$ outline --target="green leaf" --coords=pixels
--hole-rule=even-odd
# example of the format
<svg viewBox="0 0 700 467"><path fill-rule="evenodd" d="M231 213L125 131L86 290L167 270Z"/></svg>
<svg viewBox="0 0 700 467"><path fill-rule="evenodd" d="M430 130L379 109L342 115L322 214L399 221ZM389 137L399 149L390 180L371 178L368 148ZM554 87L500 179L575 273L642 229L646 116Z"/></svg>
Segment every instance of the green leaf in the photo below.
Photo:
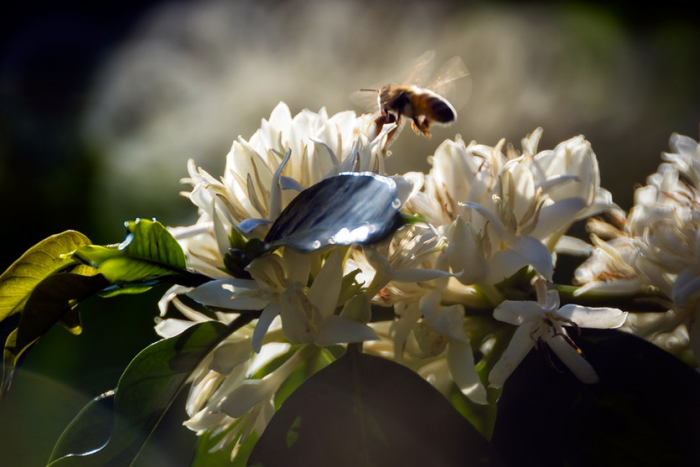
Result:
<svg viewBox="0 0 700 467"><path fill-rule="evenodd" d="M109 440L110 435L114 422L114 401L115 391L110 391L94 398L84 407L70 424L65 429L60 442L66 445L73 446L76 451L87 451L97 446L104 446Z"/></svg>
<svg viewBox="0 0 700 467"><path fill-rule="evenodd" d="M111 435L105 444L96 440L95 445L87 446L80 441L80 428L91 422L81 419L85 416L82 412L61 437L55 448L50 461L52 467L83 466L117 466L130 465L138 455L179 392L198 365L225 336L242 325L236 321L228 327L219 322L209 321L192 326L177 336L154 343L138 354L126 369L119 381L116 391L113 425Z"/></svg>
<svg viewBox="0 0 700 467"><path fill-rule="evenodd" d="M3 355L4 364L1 396L5 394L9 388L14 371L20 360L32 346L56 324L60 322L76 335L80 332L80 326L77 314L77 307L80 302L100 291L109 284L101 275L87 276L70 273L56 273L46 278L36 285L26 301L17 329L11 333L6 342Z"/></svg>
<svg viewBox="0 0 700 467"><path fill-rule="evenodd" d="M700 375L674 356L639 338L619 331L584 329L576 341L600 377L599 384L587 385L577 380L555 356L532 351L506 381L498 406L498 414L492 442L509 465L566 466L700 466Z"/></svg>
<svg viewBox="0 0 700 467"><path fill-rule="evenodd" d="M69 255L78 248L90 244L90 240L81 233L74 231L67 231L47 238L28 250L0 276L0 321L22 310L29 296L37 285L48 276L76 263Z"/></svg>
<svg viewBox="0 0 700 467"><path fill-rule="evenodd" d="M344 354L345 350L341 345L325 347L309 346L312 350L305 359L287 378L281 385L275 395L274 403L276 408L279 408L290 395L294 393L297 389L301 385L314 374L327 366ZM290 356L294 352L289 352Z"/></svg>
<svg viewBox="0 0 700 467"><path fill-rule="evenodd" d="M144 219L138 219L126 223L128 231L126 239L120 245L104 246L89 245L78 249L73 256L86 264L98 269L111 283L121 285L132 283L141 283L137 289L132 290L126 289L127 293L143 292L149 288L142 283L169 276L177 275L189 278L196 277L186 270L186 261L184 253L180 245L161 223Z"/></svg>
<svg viewBox="0 0 700 467"><path fill-rule="evenodd" d="M295 466L422 465L500 465L494 452L486 440L458 413L454 410L445 397L424 380L404 366L382 358L359 353L351 348L345 355L318 372L292 393L273 417L249 457L249 466Z"/></svg>

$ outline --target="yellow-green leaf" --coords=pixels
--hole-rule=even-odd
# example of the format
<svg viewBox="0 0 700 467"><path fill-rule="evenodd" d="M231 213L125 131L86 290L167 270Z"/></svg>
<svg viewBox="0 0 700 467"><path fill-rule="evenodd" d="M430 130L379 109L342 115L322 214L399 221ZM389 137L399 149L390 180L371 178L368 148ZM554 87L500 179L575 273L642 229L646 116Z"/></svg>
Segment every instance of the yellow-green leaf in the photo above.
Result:
<svg viewBox="0 0 700 467"><path fill-rule="evenodd" d="M86 236L76 231L67 231L49 237L29 249L0 276L0 321L18 312L22 311L27 299L35 287L46 277L75 263L68 255L80 247L92 243Z"/></svg>
<svg viewBox="0 0 700 467"><path fill-rule="evenodd" d="M4 358L3 379L0 391L0 396L4 395L10 387L14 371L21 359L32 346L52 328L55 324L60 323L67 327L72 334L79 334L81 329L77 309L78 304L108 286L108 282L102 275L85 276L69 273L57 273L46 278L36 285L26 302L25 309L21 316L18 328L8 337L4 351Z"/></svg>
<svg viewBox="0 0 700 467"><path fill-rule="evenodd" d="M151 280L173 275L186 275L186 260L182 248L162 224L145 219L127 222L128 235L120 245L104 246L89 245L79 249L73 255L76 259L95 268L112 283L121 284Z"/></svg>

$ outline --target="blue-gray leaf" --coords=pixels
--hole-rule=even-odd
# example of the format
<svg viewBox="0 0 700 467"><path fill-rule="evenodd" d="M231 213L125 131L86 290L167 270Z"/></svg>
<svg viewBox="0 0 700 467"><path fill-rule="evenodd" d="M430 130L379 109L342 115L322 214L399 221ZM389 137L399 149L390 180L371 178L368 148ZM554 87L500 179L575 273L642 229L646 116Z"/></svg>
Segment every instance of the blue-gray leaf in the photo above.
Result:
<svg viewBox="0 0 700 467"><path fill-rule="evenodd" d="M370 172L347 172L326 179L301 192L281 213L273 224L265 238L265 242L269 249L285 246L304 252L311 252L329 245L372 244L385 238L404 224L399 211L403 203L398 195L396 183L393 179Z"/></svg>

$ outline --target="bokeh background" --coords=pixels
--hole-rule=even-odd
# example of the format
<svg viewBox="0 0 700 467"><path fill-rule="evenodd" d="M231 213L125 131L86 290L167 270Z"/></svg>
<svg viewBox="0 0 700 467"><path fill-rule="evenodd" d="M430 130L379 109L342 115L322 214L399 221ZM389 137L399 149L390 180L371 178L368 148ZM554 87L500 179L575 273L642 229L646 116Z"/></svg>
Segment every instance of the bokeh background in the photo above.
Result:
<svg viewBox="0 0 700 467"><path fill-rule="evenodd" d="M298 0L287 1L151 0L139 2L98 2L88 7L68 2L41 4L32 1L0 7L0 183L3 235L0 245L0 270L4 270L29 247L49 235L68 229L80 230L98 244L115 243L124 239L123 221L139 217L156 218L167 225L187 225L196 219L196 211L179 193L190 157L215 175L222 173L225 155L235 137L249 138L280 100L293 110L363 111L348 97L359 88L375 86L405 69L425 50L435 49L438 63L458 54L469 67L471 91L455 125L435 129L429 141L407 131L393 148L388 171L429 170L427 158L441 141L456 135L493 146L503 137L519 148L522 137L543 126L542 150L579 134L587 136L599 158L603 184L622 208L631 208L634 188L656 169L673 131L698 139L700 119L700 28L693 13L676 8L675 2L630 7L626 2L344 1ZM53 330L28 356L6 400L0 403L0 466L43 466L58 435L88 399L114 386L126 363L156 337L152 330L160 289L144 297L87 301L83 311L85 332L77 338L60 329ZM181 404L142 461L142 465L184 465L195 436L178 426L184 416ZM0 324L0 339L8 334L12 321Z"/></svg>

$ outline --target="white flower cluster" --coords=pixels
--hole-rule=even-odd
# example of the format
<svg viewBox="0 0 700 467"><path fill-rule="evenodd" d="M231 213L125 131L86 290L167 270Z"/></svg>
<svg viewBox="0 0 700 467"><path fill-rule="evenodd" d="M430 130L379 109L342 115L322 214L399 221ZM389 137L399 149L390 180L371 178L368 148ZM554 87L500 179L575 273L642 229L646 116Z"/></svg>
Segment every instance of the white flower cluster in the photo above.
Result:
<svg viewBox="0 0 700 467"><path fill-rule="evenodd" d="M691 351L690 360L700 361L700 250L700 145L690 138L675 134L670 139L671 152L662 154L663 162L655 173L648 177L647 184L636 191L634 205L627 216L618 212L614 225L595 223L590 228L606 241L594 235L595 252L576 272L576 279L583 285L578 293L615 293L619 294L649 291L668 308L668 312L632 315L624 328L656 343L662 347L678 355Z"/></svg>
<svg viewBox="0 0 700 467"><path fill-rule="evenodd" d="M248 142L240 138L231 147L223 177L217 180L190 162L190 198L201 214L195 225L171 230L186 251L189 267L213 279L194 289L176 286L160 302L164 317L173 305L186 319L166 318L156 328L168 338L195 322L214 319L229 323L242 313L255 313L256 320L225 340L198 370L188 400L189 427L199 433L224 434L217 447L240 446L251 432L261 434L274 411L277 392L302 363L318 353L349 343L364 343L363 350L393 359L414 370L446 394L455 386L474 403L490 403L487 387L499 388L533 347L548 346L581 381L594 384L599 378L566 329L621 327L628 314L615 308L593 308L570 304L560 306L560 291L552 281L558 253L594 254L576 273L583 291L593 293L613 280L624 283L623 291L640 290L642 283L655 285L685 307L695 302L697 234L696 193L698 151L684 139L677 139L678 152L638 195L638 205L630 216L627 233L607 242L595 237L593 246L565 235L572 223L606 212L621 216L609 193L601 187L597 159L589 143L580 136L538 153L539 129L523 140L520 152L500 141L494 148L457 139L444 141L430 158L433 167L428 174L413 172L394 177L410 187L402 198L402 212L420 220L398 229L392 237L374 245L334 246L306 254L287 247L256 257L240 271L229 265L232 244L263 238L270 224L300 191L343 171L370 171L383 174L390 141L399 134L394 125L379 126L377 116L304 111L294 117L282 102ZM388 308L393 310L389 320L378 320L375 313Z"/></svg>

